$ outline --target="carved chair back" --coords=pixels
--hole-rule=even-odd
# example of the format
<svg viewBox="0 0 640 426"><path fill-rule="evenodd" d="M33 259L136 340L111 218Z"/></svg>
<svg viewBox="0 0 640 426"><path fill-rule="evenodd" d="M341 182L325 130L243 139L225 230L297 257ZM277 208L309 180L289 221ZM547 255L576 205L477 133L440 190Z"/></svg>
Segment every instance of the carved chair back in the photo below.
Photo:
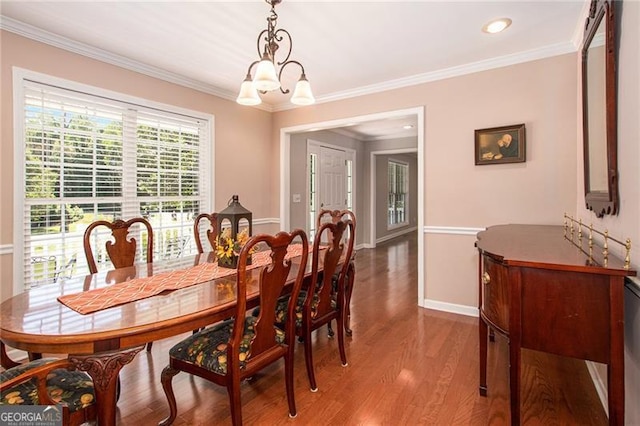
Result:
<svg viewBox="0 0 640 426"><path fill-rule="evenodd" d="M137 245L137 240L130 235L130 229L132 225L138 223L146 228L146 263L153 263L153 231L149 222L143 218L134 218L127 221L119 220L112 222L102 220L91 223L84 232L84 249L89 269L91 273L97 273L97 267L91 244L92 232L98 227L103 226L110 229L114 241L107 241L105 245L106 251L115 269L131 266L135 263L136 259Z"/></svg>
<svg viewBox="0 0 640 426"><path fill-rule="evenodd" d="M218 235L217 222L217 213L201 213L195 218L194 223L194 237L197 247L198 253L204 253L204 249L201 240L200 228L201 224L205 219L209 222L209 226L206 232L206 236L210 244L211 248L215 251L216 247L216 239Z"/></svg>

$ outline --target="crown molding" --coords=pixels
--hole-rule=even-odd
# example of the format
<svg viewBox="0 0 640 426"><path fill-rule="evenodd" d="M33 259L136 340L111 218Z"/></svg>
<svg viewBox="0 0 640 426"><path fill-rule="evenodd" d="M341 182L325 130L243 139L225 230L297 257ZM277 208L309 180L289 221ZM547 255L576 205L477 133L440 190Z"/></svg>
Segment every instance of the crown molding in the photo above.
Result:
<svg viewBox="0 0 640 426"><path fill-rule="evenodd" d="M577 20L573 35L571 40L574 47L576 51L580 50L584 36L585 26L586 19L587 19L590 7L590 1L584 1L582 9L580 14Z"/></svg>
<svg viewBox="0 0 640 426"><path fill-rule="evenodd" d="M577 50L583 34L578 34L581 18L570 42L560 43L531 50L416 75L320 96L316 97L316 104L332 102L426 83L517 64L578 51ZM226 90L152 66L94 47L49 32L2 15L0 15L0 28L27 38L126 69L209 94L235 102L236 95ZM272 105L263 103L253 107L268 112L277 112L300 107L287 102ZM589 11L584 8L583 13Z"/></svg>
<svg viewBox="0 0 640 426"><path fill-rule="evenodd" d="M41 42L70 52L94 59L132 71L165 81L206 93L235 102L236 94L232 93L209 84L149 65L79 42L70 39L41 29L5 16L0 14L0 29L8 31L35 41ZM268 104L259 104L256 108L270 112L274 109Z"/></svg>
<svg viewBox="0 0 640 426"><path fill-rule="evenodd" d="M573 42L565 42L547 46L540 48L462 65L384 82L316 97L316 104L326 103L356 97L368 95L385 91L407 87L450 78L508 66L565 54L578 51ZM273 111L280 111L292 109L292 104L288 103L274 104Z"/></svg>

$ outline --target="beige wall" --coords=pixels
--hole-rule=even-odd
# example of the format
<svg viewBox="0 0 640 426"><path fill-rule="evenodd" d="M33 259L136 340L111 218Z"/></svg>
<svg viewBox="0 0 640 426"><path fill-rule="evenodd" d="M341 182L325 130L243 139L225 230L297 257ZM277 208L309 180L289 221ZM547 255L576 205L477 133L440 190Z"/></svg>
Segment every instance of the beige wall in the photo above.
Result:
<svg viewBox="0 0 640 426"><path fill-rule="evenodd" d="M569 54L429 83L310 107L274 113L272 145L275 152L279 149L281 128L421 106L425 106L425 194L424 217L426 227L484 227L501 223L562 223L563 212L573 212L576 202L576 104L577 76L575 66L576 54ZM448 304L472 307L477 305L474 236L425 234L426 282L417 284L425 286L426 299ZM525 122L527 130L527 163L484 166L474 166L473 138L475 129ZM441 253L447 253L440 262L433 261ZM278 176L273 176L273 187L277 187Z"/></svg>
<svg viewBox="0 0 640 426"><path fill-rule="evenodd" d="M277 217L277 203L272 207L274 189L269 177L273 171L271 152L271 114L257 109L240 106L233 102L94 60L18 36L12 33L0 31L1 94L0 173L0 206L0 246L4 254L0 256L0 296L3 300L11 294L12 284L13 207L13 121L12 106L13 98L12 67L18 67L145 99L215 115L215 210L223 209L232 194L239 194L244 206L252 211L254 219ZM257 230L271 232L278 229L277 225L268 225Z"/></svg>

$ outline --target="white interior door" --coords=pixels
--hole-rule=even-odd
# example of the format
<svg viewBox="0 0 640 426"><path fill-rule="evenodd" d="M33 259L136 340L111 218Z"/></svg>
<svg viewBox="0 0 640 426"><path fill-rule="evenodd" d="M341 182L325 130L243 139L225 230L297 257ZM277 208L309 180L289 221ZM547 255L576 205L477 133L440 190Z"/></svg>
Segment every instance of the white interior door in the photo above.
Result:
<svg viewBox="0 0 640 426"><path fill-rule="evenodd" d="M322 146L320 149L319 174L320 178L320 185L318 197L320 204L320 209L339 210L347 209L347 182L346 165L347 155L345 151Z"/></svg>

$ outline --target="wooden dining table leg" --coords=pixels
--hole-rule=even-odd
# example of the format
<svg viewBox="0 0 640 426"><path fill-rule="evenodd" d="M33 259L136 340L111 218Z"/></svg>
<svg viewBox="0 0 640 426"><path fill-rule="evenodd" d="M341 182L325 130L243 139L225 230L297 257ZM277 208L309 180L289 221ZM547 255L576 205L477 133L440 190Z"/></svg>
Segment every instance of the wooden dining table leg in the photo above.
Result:
<svg viewBox="0 0 640 426"><path fill-rule="evenodd" d="M123 366L131 362L137 353L141 351L145 346L144 345L136 347L120 350L84 355L69 355L69 359L75 366L78 370L85 371L91 376L93 380L97 411L98 423L101 426L115 426L116 422L116 391L119 372Z"/></svg>

